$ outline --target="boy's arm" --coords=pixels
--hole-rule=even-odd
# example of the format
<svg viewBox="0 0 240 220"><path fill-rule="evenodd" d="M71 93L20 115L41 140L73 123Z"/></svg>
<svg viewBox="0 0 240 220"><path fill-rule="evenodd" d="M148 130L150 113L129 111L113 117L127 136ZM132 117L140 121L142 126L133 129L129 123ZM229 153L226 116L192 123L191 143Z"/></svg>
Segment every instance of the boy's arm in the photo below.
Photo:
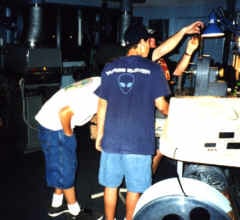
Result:
<svg viewBox="0 0 240 220"><path fill-rule="evenodd" d="M156 98L155 101L155 105L158 110L163 114L167 116L168 114L169 107L169 103L166 101L165 97L161 96L163 97Z"/></svg>
<svg viewBox="0 0 240 220"><path fill-rule="evenodd" d="M95 144L95 148L99 151L101 151L102 150L101 143L104 132L104 126L106 114L107 106L107 101L101 98L100 97L98 102L97 119L97 135Z"/></svg>
<svg viewBox="0 0 240 220"><path fill-rule="evenodd" d="M204 27L204 23L200 21L196 21L196 22L184 27L179 31L160 44L157 48L154 49L152 56L152 61L154 61L155 62L157 60L170 52L176 47L186 34L199 34L201 33L201 29Z"/></svg>
<svg viewBox="0 0 240 220"><path fill-rule="evenodd" d="M191 59L192 55L197 48L198 48L199 44L199 38L197 37L193 37L188 41L187 46L185 52L182 57L180 61L179 61L175 70L173 74L173 75L178 76L182 75L184 71L185 71L189 64Z"/></svg>
<svg viewBox="0 0 240 220"><path fill-rule="evenodd" d="M71 121L72 117L74 114L70 107L68 106L63 107L59 112L59 115L60 121L62 125L63 130L65 134L66 135L68 136L72 136L73 135L73 131L71 127Z"/></svg>

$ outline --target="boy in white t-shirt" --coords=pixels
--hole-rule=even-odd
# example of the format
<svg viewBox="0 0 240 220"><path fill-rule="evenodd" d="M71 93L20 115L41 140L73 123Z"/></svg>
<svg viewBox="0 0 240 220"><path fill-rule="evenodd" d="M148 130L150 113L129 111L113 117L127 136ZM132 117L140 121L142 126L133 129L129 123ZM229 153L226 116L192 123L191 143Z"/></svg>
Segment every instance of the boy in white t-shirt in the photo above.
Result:
<svg viewBox="0 0 240 220"><path fill-rule="evenodd" d="M76 148L77 146L75 134L73 132L74 127L86 124L93 116L97 110L98 97L94 93L94 92L100 84L100 77L91 77L66 86L59 90L45 102L35 117L39 124L39 140L45 157L46 169L46 177L47 185L54 188L51 206L48 213L48 216L55 217L64 213L67 213L75 219L79 214L81 210L80 206L76 198L74 183L77 164ZM65 198L67 204L63 203Z"/></svg>

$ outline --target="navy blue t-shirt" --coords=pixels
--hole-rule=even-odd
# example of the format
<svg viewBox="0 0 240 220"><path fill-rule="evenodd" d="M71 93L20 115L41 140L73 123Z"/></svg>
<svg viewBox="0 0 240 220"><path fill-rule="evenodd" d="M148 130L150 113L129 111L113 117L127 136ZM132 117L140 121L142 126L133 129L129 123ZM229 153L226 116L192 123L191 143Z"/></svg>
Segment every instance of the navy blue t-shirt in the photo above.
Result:
<svg viewBox="0 0 240 220"><path fill-rule="evenodd" d="M106 65L105 66L101 74L102 79L100 87L96 90L96 94L107 101L107 109L105 121L104 134L102 142L102 147L105 152L115 153L138 154L145 154L147 155L155 153L154 119L155 105L154 100L159 97L163 96L167 96L170 94L170 90L160 65L139 56L124 56Z"/></svg>

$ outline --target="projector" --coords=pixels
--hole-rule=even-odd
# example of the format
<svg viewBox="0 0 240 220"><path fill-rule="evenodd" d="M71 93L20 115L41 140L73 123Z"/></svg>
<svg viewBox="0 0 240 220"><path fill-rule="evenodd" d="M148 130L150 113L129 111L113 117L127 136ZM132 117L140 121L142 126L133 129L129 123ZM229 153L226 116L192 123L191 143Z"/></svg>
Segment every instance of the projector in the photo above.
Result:
<svg viewBox="0 0 240 220"><path fill-rule="evenodd" d="M240 167L240 102L239 98L235 98L208 96L187 96L183 97L173 97L170 101L168 117L165 122L162 130L159 144L161 153L170 158L182 161L207 164Z"/></svg>

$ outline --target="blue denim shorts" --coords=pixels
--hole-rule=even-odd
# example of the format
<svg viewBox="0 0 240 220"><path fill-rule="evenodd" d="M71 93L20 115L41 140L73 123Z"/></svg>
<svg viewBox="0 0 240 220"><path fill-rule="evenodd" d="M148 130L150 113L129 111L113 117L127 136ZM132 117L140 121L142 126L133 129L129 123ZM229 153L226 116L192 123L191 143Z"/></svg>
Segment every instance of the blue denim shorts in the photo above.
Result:
<svg viewBox="0 0 240 220"><path fill-rule="evenodd" d="M63 130L53 131L45 128L39 125L39 139L45 158L46 177L47 185L51 187L65 189L72 187L74 184L77 165L76 149L77 145L76 139L74 135L70 137L64 134Z"/></svg>
<svg viewBox="0 0 240 220"><path fill-rule="evenodd" d="M150 155L123 154L112 153L108 153L101 151L100 165L98 179L100 184L106 187L114 188L119 187L122 183L123 179L125 178L126 187L128 191L140 193L144 192L147 188L151 186L152 180L152 172L151 168L152 160L152 156Z"/></svg>

